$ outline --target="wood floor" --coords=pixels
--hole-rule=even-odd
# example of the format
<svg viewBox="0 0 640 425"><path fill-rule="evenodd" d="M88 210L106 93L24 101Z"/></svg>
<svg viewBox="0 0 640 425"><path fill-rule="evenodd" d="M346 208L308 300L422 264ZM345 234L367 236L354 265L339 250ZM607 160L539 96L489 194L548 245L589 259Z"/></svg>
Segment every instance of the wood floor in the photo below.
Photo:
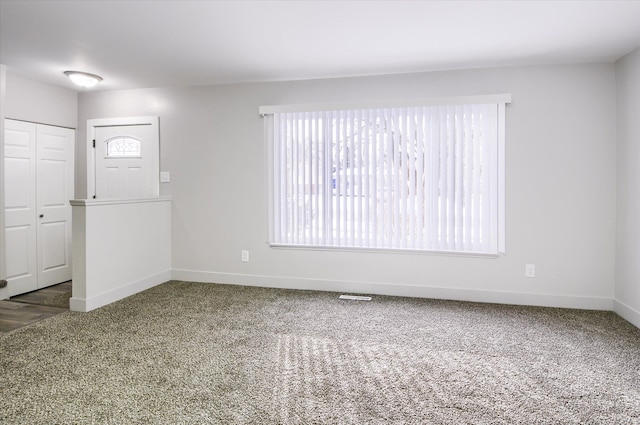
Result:
<svg viewBox="0 0 640 425"><path fill-rule="evenodd" d="M8 300L0 300L0 333L8 332L67 311L69 311L68 305L63 307L65 303L58 300L63 300L71 293L72 287L71 281L63 283L39 290L13 297Z"/></svg>

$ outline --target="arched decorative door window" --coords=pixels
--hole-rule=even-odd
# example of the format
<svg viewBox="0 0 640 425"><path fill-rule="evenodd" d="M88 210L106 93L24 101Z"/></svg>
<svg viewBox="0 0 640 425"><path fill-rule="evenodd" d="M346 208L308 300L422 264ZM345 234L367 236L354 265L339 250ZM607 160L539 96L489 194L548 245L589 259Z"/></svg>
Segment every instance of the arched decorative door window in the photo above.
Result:
<svg viewBox="0 0 640 425"><path fill-rule="evenodd" d="M137 157L141 157L141 141L136 138L128 136L118 136L106 141L106 157L109 158Z"/></svg>

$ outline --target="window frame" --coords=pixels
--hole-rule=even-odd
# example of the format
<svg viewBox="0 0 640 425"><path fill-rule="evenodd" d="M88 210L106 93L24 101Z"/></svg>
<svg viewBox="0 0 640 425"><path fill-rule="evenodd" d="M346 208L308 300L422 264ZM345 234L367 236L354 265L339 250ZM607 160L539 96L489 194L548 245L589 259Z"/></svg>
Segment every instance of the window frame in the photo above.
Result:
<svg viewBox="0 0 640 425"><path fill-rule="evenodd" d="M268 234L267 244L273 248L316 250L382 252L395 252L417 254L421 253L465 256L496 257L506 252L505 185L505 131L506 105L511 103L511 94L496 94L492 95L451 97L387 101L363 102L348 102L313 104L272 105L259 107L259 114L263 117L277 113L299 112L315 112L343 110L406 107L487 104L495 104L497 108L497 152L491 154L496 162L496 190L491 201L495 206L497 217L495 233L497 238L495 251L444 250L379 247L363 247L311 245L303 245L275 242L274 227L276 196L279 196L279 188L274 186L275 162L274 154L273 119L267 119L264 126L266 183L267 189L265 193L267 197L266 202L268 208L267 221Z"/></svg>
<svg viewBox="0 0 640 425"><path fill-rule="evenodd" d="M104 141L106 145L105 151L106 153L105 159L134 159L142 157L142 141L136 137L125 135L119 135ZM137 151L133 155L127 154L110 154L110 144L117 144L118 142L129 143L134 142L137 147Z"/></svg>

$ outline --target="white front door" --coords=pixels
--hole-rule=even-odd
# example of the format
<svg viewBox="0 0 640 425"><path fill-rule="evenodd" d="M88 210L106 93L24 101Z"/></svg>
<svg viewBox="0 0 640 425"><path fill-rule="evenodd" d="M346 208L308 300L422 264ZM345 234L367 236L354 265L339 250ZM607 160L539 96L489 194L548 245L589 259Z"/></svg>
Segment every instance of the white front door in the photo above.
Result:
<svg viewBox="0 0 640 425"><path fill-rule="evenodd" d="M74 154L75 130L6 119L5 124L5 213L6 257L9 296L13 296L65 281L71 280L71 207L68 201L74 197Z"/></svg>
<svg viewBox="0 0 640 425"><path fill-rule="evenodd" d="M158 122L157 117L140 118L142 119L129 118L94 120L89 120L88 128L93 132L95 178L94 199L134 199L155 197L159 196L159 145Z"/></svg>

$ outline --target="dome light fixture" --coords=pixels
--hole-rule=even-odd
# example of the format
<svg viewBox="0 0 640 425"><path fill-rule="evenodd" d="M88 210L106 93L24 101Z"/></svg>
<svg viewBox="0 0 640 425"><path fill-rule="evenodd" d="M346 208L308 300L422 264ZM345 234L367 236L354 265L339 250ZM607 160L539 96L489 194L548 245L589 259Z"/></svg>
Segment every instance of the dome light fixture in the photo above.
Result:
<svg viewBox="0 0 640 425"><path fill-rule="evenodd" d="M77 85L82 87L89 88L94 86L98 84L102 79L101 77L96 75L84 72L76 71L65 71L64 74L68 76L71 80L73 82Z"/></svg>

